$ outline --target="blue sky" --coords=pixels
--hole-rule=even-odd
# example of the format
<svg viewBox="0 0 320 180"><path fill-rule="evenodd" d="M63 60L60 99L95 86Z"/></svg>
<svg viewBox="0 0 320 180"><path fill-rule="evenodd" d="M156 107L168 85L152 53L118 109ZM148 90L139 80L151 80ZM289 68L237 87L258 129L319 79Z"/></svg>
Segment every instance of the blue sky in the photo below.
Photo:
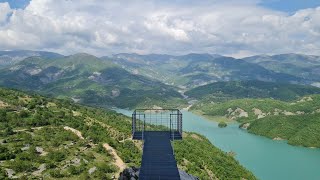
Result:
<svg viewBox="0 0 320 180"><path fill-rule="evenodd" d="M320 6L320 0L263 0L260 4L260 5L271 9L288 12L293 12L301 9L312 8L319 6Z"/></svg>
<svg viewBox="0 0 320 180"><path fill-rule="evenodd" d="M264 7L268 8L285 12L294 12L301 9L312 8L319 6L320 6L320 0L263 0L259 2L258 3L258 4ZM0 4L2 2L7 2L9 3L11 8L24 8L29 4L30 0L0 0ZM169 1L172 2L185 3L186 1L187 0L180 1L182 0L178 0L174 1Z"/></svg>
<svg viewBox="0 0 320 180"><path fill-rule="evenodd" d="M7 2L9 3L11 8L24 8L29 4L30 0L0 0L0 4L2 2Z"/></svg>
<svg viewBox="0 0 320 180"><path fill-rule="evenodd" d="M52 51L64 54L71 54L81 52L85 52L100 56L123 52L144 54L153 53L170 54L203 53L221 54L236 57L242 57L261 54L299 53L320 55L320 0L200 0L84 0L12 0L8 1L0 0L0 50L26 49Z"/></svg>

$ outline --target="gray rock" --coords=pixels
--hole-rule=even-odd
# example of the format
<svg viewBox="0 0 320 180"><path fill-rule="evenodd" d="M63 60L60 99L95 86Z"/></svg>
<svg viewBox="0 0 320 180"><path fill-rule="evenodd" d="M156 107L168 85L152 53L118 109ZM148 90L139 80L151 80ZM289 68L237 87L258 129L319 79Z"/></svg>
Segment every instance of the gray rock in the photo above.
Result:
<svg viewBox="0 0 320 180"><path fill-rule="evenodd" d="M80 166L81 162L82 161L78 158L74 158L76 159L72 159L70 163L71 163L76 166Z"/></svg>
<svg viewBox="0 0 320 180"><path fill-rule="evenodd" d="M120 175L119 180L138 180L139 178L139 168L131 167L132 168L128 168L124 169L124 171L120 173Z"/></svg>
<svg viewBox="0 0 320 180"><path fill-rule="evenodd" d="M37 153L41 153L40 154L44 153L44 152L43 148L39 147L36 147L36 149Z"/></svg>
<svg viewBox="0 0 320 180"><path fill-rule="evenodd" d="M124 169L124 171L120 173L120 175L119 180L138 180L139 178L139 168L131 167L132 168L128 168ZM196 177L189 174L184 171L179 169L179 172L181 180L198 180L200 179Z"/></svg>
<svg viewBox="0 0 320 180"><path fill-rule="evenodd" d="M46 165L45 164L41 164L38 168L38 170L33 172L32 174L36 176L40 176L42 172L46 170Z"/></svg>
<svg viewBox="0 0 320 180"><path fill-rule="evenodd" d="M29 149L30 147L30 145L29 144L25 144L25 146L20 149L23 151L25 151Z"/></svg>
<svg viewBox="0 0 320 180"><path fill-rule="evenodd" d="M10 178L12 178L15 173L15 171L11 169L5 169L7 173L7 176Z"/></svg>
<svg viewBox="0 0 320 180"><path fill-rule="evenodd" d="M88 172L90 175L95 172L97 168L95 167L91 167L93 168L90 168Z"/></svg>
<svg viewBox="0 0 320 180"><path fill-rule="evenodd" d="M179 169L180 179L183 180L198 180L200 179L196 177L189 174L184 171Z"/></svg>

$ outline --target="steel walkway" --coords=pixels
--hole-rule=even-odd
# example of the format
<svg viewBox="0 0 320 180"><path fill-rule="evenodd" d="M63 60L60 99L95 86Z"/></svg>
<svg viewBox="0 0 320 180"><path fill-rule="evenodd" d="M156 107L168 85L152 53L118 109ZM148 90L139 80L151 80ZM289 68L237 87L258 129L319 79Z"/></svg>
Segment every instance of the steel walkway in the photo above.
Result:
<svg viewBox="0 0 320 180"><path fill-rule="evenodd" d="M170 136L171 138L170 132L161 132L154 131L150 132L144 132L144 143L142 161L139 177L140 180L180 180L180 177L172 146L171 147Z"/></svg>

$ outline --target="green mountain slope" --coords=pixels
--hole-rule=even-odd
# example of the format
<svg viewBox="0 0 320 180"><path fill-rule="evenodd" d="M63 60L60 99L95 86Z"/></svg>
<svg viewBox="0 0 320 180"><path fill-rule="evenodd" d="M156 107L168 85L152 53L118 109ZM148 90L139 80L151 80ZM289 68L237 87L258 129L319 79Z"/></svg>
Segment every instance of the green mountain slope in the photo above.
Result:
<svg viewBox="0 0 320 180"><path fill-rule="evenodd" d="M271 98L275 99L288 101L289 100L293 100L305 95L312 94L320 94L320 89L312 86L307 86L291 84L256 81L240 81L218 82L198 87L185 92L185 95L195 99L200 99L208 101L221 101L230 99L247 98Z"/></svg>
<svg viewBox="0 0 320 180"><path fill-rule="evenodd" d="M55 97L72 99L77 102L93 105L104 106L115 106L124 108L145 107L151 107L155 105L163 107L178 107L185 103L180 94L172 87L164 84L158 81L152 80L142 76L132 74L125 70L110 62L103 61L94 56L86 54L78 54L59 59L44 59L40 57L31 57L11 67L1 70L0 75L0 84L4 86L13 88L36 91L48 95Z"/></svg>
<svg viewBox="0 0 320 180"><path fill-rule="evenodd" d="M47 59L52 59L61 58L64 56L57 53L42 51L38 51L20 50L17 50L13 51L0 51L0 68L3 68L8 66L13 65L21 61L26 58L34 56L41 57Z"/></svg>
<svg viewBox="0 0 320 180"><path fill-rule="evenodd" d="M273 72L253 63L249 63L245 61L223 56L206 54L191 54L180 56L162 55L152 54L148 55L128 54L118 54L111 58L113 62L134 73L143 75L155 79L159 80L165 83L186 88L190 88L201 85L207 84L211 82L221 81L242 80L257 80L279 82L301 82L302 79L286 74Z"/></svg>
<svg viewBox="0 0 320 180"><path fill-rule="evenodd" d="M294 76L303 78L311 81L315 81L319 82L320 80L320 57L318 56L305 55L297 54L282 54L278 55L270 56L263 55L265 56L255 56L242 59L248 62L257 64L266 68L273 71L281 73L289 74Z"/></svg>
<svg viewBox="0 0 320 180"><path fill-rule="evenodd" d="M13 172L12 176L22 179L27 178L37 178L54 179L58 178L77 179L110 179L115 175L119 175L119 168L114 159L114 154L104 148L105 145L111 146L127 166L134 166L139 167L141 159L141 143L130 140L131 132L131 122L129 118L109 110L87 107L72 103L70 101L47 98L37 95L32 95L17 91L0 88L0 179L7 179L7 171ZM174 143L175 152L179 167L187 172L199 177L201 179L256 179L254 175L241 166L233 157L213 146L205 137L192 133L184 133L184 141L178 141Z"/></svg>
<svg viewBox="0 0 320 180"><path fill-rule="evenodd" d="M211 116L224 116L229 119L236 120L242 123L241 127L247 129L251 133L265 136L271 138L288 140L288 143L295 145L300 145L308 147L320 147L320 95L312 95L301 98L297 101L288 102L269 99L238 99L220 103L204 103L200 102L191 109L201 111L204 115Z"/></svg>

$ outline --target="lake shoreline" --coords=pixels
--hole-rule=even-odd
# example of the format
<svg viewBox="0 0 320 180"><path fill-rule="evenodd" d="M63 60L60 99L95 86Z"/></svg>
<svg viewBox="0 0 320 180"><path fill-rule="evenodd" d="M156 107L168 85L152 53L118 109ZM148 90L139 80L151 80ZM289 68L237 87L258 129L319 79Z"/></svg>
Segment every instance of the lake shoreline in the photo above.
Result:
<svg viewBox="0 0 320 180"><path fill-rule="evenodd" d="M238 123L231 123L225 128L219 128L217 122L196 114L191 111L182 111L183 115L183 131L199 133L209 139L212 144L225 152L235 152L236 154L235 158L239 161L239 163L252 172L261 180L276 179L289 179L293 180L308 179L320 179L320 175L318 168L320 165L320 149L315 149L289 145L284 141L274 141L272 139L246 132L242 129L240 129ZM131 116L132 112L129 110L113 109L120 113Z"/></svg>

